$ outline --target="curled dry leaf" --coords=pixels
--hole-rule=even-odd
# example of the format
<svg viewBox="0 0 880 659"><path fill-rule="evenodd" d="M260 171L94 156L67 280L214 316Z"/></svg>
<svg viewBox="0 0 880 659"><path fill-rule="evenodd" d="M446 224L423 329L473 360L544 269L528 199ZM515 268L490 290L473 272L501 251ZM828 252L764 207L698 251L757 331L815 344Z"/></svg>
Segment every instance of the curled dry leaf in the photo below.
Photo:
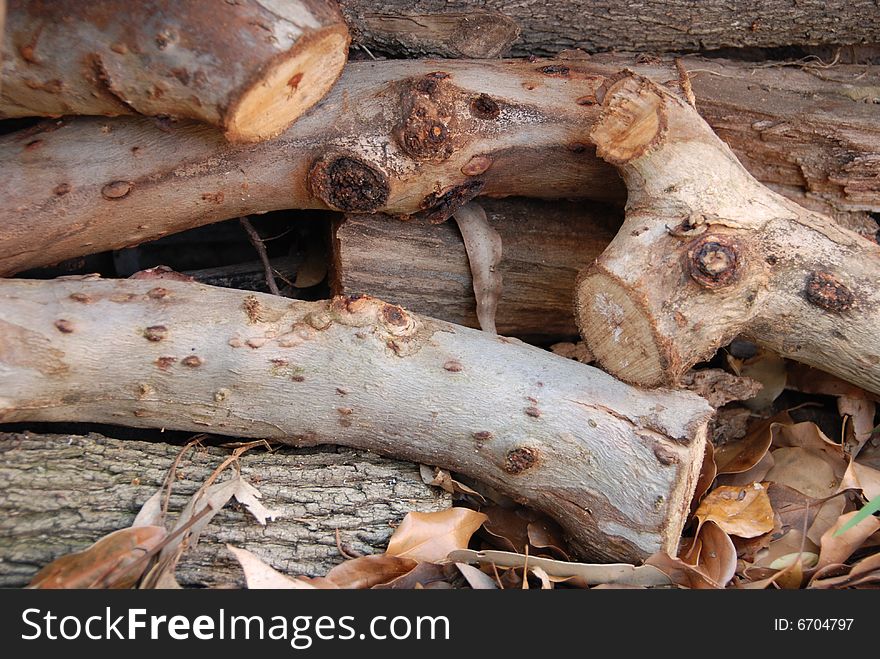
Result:
<svg viewBox="0 0 880 659"><path fill-rule="evenodd" d="M839 485L838 491L842 491L848 489L854 489L862 492L865 498L870 500L880 496L880 471L871 467L862 465L855 461L851 461Z"/></svg>
<svg viewBox="0 0 880 659"><path fill-rule="evenodd" d="M575 563L503 551L488 551L458 550L450 553L449 560L471 564L488 564L506 568L539 567L551 578L565 579L574 585L587 586L612 583L645 586L663 586L672 584L671 580L660 570L651 566L636 566L628 564L597 564Z"/></svg>
<svg viewBox="0 0 880 659"><path fill-rule="evenodd" d="M787 388L810 394L817 394L833 396L866 397L873 397L873 395L866 392L862 389L835 376L815 368L796 362L790 362L788 366Z"/></svg>
<svg viewBox="0 0 880 659"><path fill-rule="evenodd" d="M738 487L722 486L717 487L706 496L694 514L702 524L712 520L726 533L746 538L752 538L771 531L774 527L774 513L765 486L760 483L754 483L747 486Z"/></svg>
<svg viewBox="0 0 880 659"><path fill-rule="evenodd" d="M566 546L561 528L555 521L543 517L530 522L527 527L527 533L529 544L537 550L549 550L554 553L560 558L566 560L570 558L569 554L562 548Z"/></svg>
<svg viewBox="0 0 880 659"><path fill-rule="evenodd" d="M692 498L690 509L692 513L697 507L701 499L709 489L716 478L717 472L717 468L714 456L715 449L712 442L706 442L704 452L703 460Z"/></svg>
<svg viewBox="0 0 880 659"><path fill-rule="evenodd" d="M809 567L813 567L818 559L819 547L808 538L804 534L800 529L792 528L780 537L772 541L767 551L761 553L753 565L759 568L784 569L788 565L775 565L786 556L803 553L810 556L804 559L804 563L810 562ZM811 556L817 557L814 561Z"/></svg>
<svg viewBox="0 0 880 659"><path fill-rule="evenodd" d="M737 564L737 553L731 538L715 523L710 520L701 525L698 536L693 542L693 546L696 550L686 559L682 558L696 567L704 574L715 583L723 587L732 579L735 573Z"/></svg>
<svg viewBox="0 0 880 659"><path fill-rule="evenodd" d="M465 494L474 497L482 502L485 502L485 498L482 494L453 478L449 471L441 468L420 464L419 466L421 479L426 485L438 487L451 494Z"/></svg>
<svg viewBox="0 0 880 659"><path fill-rule="evenodd" d="M760 392L763 386L760 382L751 378L732 374L718 368L708 368L710 369L691 370L683 375L680 383L683 387L692 391L706 399L712 407L718 408L730 402L752 399Z"/></svg>
<svg viewBox="0 0 880 659"><path fill-rule="evenodd" d="M844 563L854 551L861 547L865 540L880 529L880 519L873 517L868 517L839 535L836 535L836 531L841 528L853 517L858 514L858 510L840 516L835 524L822 535L820 545L818 568L837 563Z"/></svg>
<svg viewBox="0 0 880 659"><path fill-rule="evenodd" d="M494 579L485 573L469 564L457 561L456 565L461 573L465 578L472 589L479 590L497 590L498 586Z"/></svg>
<svg viewBox="0 0 880 659"><path fill-rule="evenodd" d="M470 265L477 307L476 311L480 327L487 332L496 333L495 317L498 303L502 293L502 276L499 267L502 256L502 244L501 237L488 221L485 211L477 202L471 202L461 207L453 215L463 238Z"/></svg>
<svg viewBox="0 0 880 659"><path fill-rule="evenodd" d="M439 562L444 560L451 551L466 548L473 533L489 518L485 515L466 508L459 507L431 513L411 512L407 514L390 539L386 554L412 559L421 562Z"/></svg>
<svg viewBox="0 0 880 659"><path fill-rule="evenodd" d="M818 547L821 543L821 538L828 530L834 526L842 513L846 504L846 499L842 496L835 496L819 503L819 508L807 532L807 537Z"/></svg>
<svg viewBox="0 0 880 659"><path fill-rule="evenodd" d="M129 588L139 580L148 563L142 560L144 556L157 548L166 537L165 528L158 526L139 526L118 530L105 536L83 551L64 555L53 561L38 572L27 587L40 589Z"/></svg>
<svg viewBox="0 0 880 659"><path fill-rule="evenodd" d="M867 441L871 439L873 433L876 408L875 400L864 397L853 397L844 395L839 397L837 401L838 410L841 416L849 417L851 422L847 427L848 432L845 442L845 451L850 457L855 457Z"/></svg>
<svg viewBox="0 0 880 659"><path fill-rule="evenodd" d="M767 488L772 508L780 520L781 528L783 532L793 528L798 529L802 532L811 527L824 502L820 499L815 499L787 486L777 483L770 483Z"/></svg>
<svg viewBox="0 0 880 659"><path fill-rule="evenodd" d="M764 410L770 407L785 388L787 379L787 368L786 361L777 354L760 348L756 355L739 363L737 369L737 375L747 377L760 383L762 387L757 394L743 403L752 410Z"/></svg>
<svg viewBox="0 0 880 659"><path fill-rule="evenodd" d="M481 510L487 517L482 530L484 539L488 533L490 543L505 550L521 553L525 553L530 542L528 531L528 527L530 523L528 512L520 508L509 508L496 505L485 507Z"/></svg>
<svg viewBox="0 0 880 659"><path fill-rule="evenodd" d="M351 589L365 589L390 582L406 574L415 568L418 564L416 560L390 555L386 553L359 557L342 563L334 567L327 573L326 578L340 588Z"/></svg>
<svg viewBox="0 0 880 659"><path fill-rule="evenodd" d="M397 578L386 583L373 586L373 589L394 589L399 590L408 589L431 588L454 579L461 573L454 563L444 564L421 562L416 567Z"/></svg>
<svg viewBox="0 0 880 659"><path fill-rule="evenodd" d="M249 589L315 589L316 586L302 580L290 577L276 570L250 551L227 544L227 548L235 557L244 571L246 583Z"/></svg>
<svg viewBox="0 0 880 659"><path fill-rule="evenodd" d="M767 452L771 444L774 431L778 426L784 423L783 419L788 417L786 413L785 417L775 417L756 423L742 439L730 442L717 447L715 451L715 460L719 474L743 473L757 465Z"/></svg>
<svg viewBox="0 0 880 659"><path fill-rule="evenodd" d="M809 588L834 588L851 587L873 583L880 583L880 553L876 553L861 560L850 568L843 566L846 570L844 574L832 575L833 574L823 575L817 571L810 584Z"/></svg>

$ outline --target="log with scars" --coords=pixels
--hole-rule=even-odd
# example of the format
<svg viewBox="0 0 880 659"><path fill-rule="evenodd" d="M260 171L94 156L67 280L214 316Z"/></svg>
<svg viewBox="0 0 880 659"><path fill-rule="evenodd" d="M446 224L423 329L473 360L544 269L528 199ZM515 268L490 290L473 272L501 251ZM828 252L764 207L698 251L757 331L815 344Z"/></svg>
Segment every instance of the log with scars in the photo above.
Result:
<svg viewBox="0 0 880 659"><path fill-rule="evenodd" d="M110 280L72 278L50 281L0 280L0 421L82 421L276 439L294 445L341 444L466 473L559 520L582 556L605 561L638 561L661 549L674 555L702 463L707 425L713 412L705 400L689 392L637 390L600 371L511 339L411 314L399 307L366 297L307 302L170 280Z"/></svg>
<svg viewBox="0 0 880 659"><path fill-rule="evenodd" d="M276 136L325 95L339 77L347 59L350 34L334 0L240 0L236 2L155 0L132 2L128 0L8 0L7 32L3 43L3 87L0 96L0 117L133 114L195 119L220 127L230 141L257 141Z"/></svg>
<svg viewBox="0 0 880 659"><path fill-rule="evenodd" d="M880 246L769 190L753 178L691 105L645 78L627 70L604 84L597 97L603 111L590 132L599 156L616 166L627 184L628 196L625 222L604 253L582 273L577 283L576 315L579 328L591 352L605 370L626 381L649 387L673 384L690 367L741 334L782 355L815 366L875 393L880 392L880 289Z"/></svg>
<svg viewBox="0 0 880 659"><path fill-rule="evenodd" d="M607 77L634 63L631 58L618 57L545 61L387 61L351 63L326 98L278 138L257 144L232 145L207 126L189 123L157 126L154 120L134 117L63 119L0 137L0 274L4 275L82 255L116 249L212 222L268 211L297 208L322 208L362 214L418 215L441 222L475 195L502 197L514 194L551 199L582 198L623 203L625 189L614 169L597 157L587 135L599 114L595 94ZM753 69L750 65L686 58L685 67L699 70L692 79L702 110L762 180L848 215L880 209L880 127L871 106L862 101L880 88L880 76L861 67L835 67L831 82L795 69ZM666 84L678 85L679 73L669 65L642 65L637 69Z"/></svg>

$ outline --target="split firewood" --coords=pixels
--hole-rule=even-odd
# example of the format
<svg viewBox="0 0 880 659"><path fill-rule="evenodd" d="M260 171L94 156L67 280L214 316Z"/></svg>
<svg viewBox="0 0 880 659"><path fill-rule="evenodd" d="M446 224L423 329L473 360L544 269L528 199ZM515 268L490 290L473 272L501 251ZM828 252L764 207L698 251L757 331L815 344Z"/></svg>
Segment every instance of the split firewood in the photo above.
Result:
<svg viewBox="0 0 880 659"><path fill-rule="evenodd" d="M499 23L514 22L521 29L511 51L516 55L552 55L568 48L579 47L591 51L614 50L646 50L650 52L708 50L730 47L771 47L814 44L869 43L880 41L880 16L873 0L789 2L785 0L763 0L759 2L728 2L721 0L703 0L698 3L642 3L636 6L618 3L562 0L482 0L478 3L470 0L341 0L340 4L357 42L399 57L434 55L453 56L471 40L481 42L487 39L485 32L500 31Z"/></svg>
<svg viewBox="0 0 880 659"><path fill-rule="evenodd" d="M486 212L488 222L501 238L504 253L498 268L504 283L495 318L499 333L543 343L577 337L572 301L578 270L603 252L622 222L622 212L601 204L562 201L550 202L524 198L496 199L481 198L479 203ZM434 225L424 222L384 222L373 216L349 214L334 226L332 290L335 295L367 294L400 305L414 312L470 327L479 327L471 268L463 241L455 224Z"/></svg>
<svg viewBox="0 0 880 659"><path fill-rule="evenodd" d="M591 198L622 203L625 191L614 170L595 156L588 131L599 115L596 93L627 59L544 61L397 61L353 63L323 102L274 141L235 147L204 126L186 124L158 127L152 121L134 118L61 120L3 137L0 144L4 173L0 183L0 275L81 255L122 247L221 219L286 208L327 208L348 212L414 216L440 222L477 195ZM758 176L794 195L813 194L842 213L880 210L877 146L880 134L875 112L861 97L880 86L877 76L858 67L836 67L834 76L853 76L847 85L790 69L753 69L748 65L688 58L683 60L699 103L720 129L727 130L738 152L751 151ZM675 87L681 83L678 69L666 65L646 65L635 68Z"/></svg>
<svg viewBox="0 0 880 659"><path fill-rule="evenodd" d="M83 421L276 439L294 445L339 444L442 467L470 476L559 520L581 555L602 560L636 562L659 550L675 552L700 469L711 407L691 392L635 390L599 370L506 338L407 313L402 308L367 297L305 303L258 293L249 294L174 280L104 280L88 278L49 281L0 280L0 419L4 421Z"/></svg>
<svg viewBox="0 0 880 659"><path fill-rule="evenodd" d="M6 37L3 41L4 84L0 96L0 117L57 116L70 114L114 116L127 114L196 119L220 127L231 141L257 141L276 136L325 95L338 78L347 59L349 32L333 0L291 0L287 2L188 0L184 9L172 0L129 2L125 0L54 0L48 3L37 0L9 0Z"/></svg>
<svg viewBox="0 0 880 659"><path fill-rule="evenodd" d="M240 458L242 476L262 492L264 504L279 515L263 527L246 511L225 507L203 531L199 544L186 552L174 575L183 586L243 586L243 576L237 563L224 547L227 541L257 553L286 573L320 576L344 559L337 545L337 532L343 552L366 554L381 552L393 529L409 511L431 512L448 508L452 500L442 490L424 485L417 466L351 450L281 450L268 453L255 449ZM0 588L19 587L27 584L36 571L61 555L82 550L105 534L130 526L142 504L161 487L168 471L180 452L180 447L164 443L114 439L96 435L51 435L28 433L0 433L0 481L5 495L0 502ZM176 473L169 509L174 516L230 452L215 448L199 448L187 453Z"/></svg>
<svg viewBox="0 0 880 659"><path fill-rule="evenodd" d="M875 393L880 392L880 349L876 329L880 323L880 246L775 193L755 180L689 104L638 73L625 72L607 80L597 95L603 113L590 133L600 157L617 166L628 187L627 218L612 243L579 280L575 312L582 335L600 365L623 380L646 386L674 384L688 368L740 334L778 354L820 368Z"/></svg>

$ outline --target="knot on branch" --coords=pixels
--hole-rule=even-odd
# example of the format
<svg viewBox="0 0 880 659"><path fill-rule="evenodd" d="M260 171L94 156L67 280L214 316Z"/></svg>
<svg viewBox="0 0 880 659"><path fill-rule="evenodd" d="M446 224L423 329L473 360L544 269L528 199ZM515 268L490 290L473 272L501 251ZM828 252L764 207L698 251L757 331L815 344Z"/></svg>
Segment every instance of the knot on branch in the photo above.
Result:
<svg viewBox="0 0 880 659"><path fill-rule="evenodd" d="M741 257L736 242L726 236L718 235L709 235L694 241L688 249L688 270L692 279L705 288L714 289L724 287L734 283L738 280L741 267Z"/></svg>

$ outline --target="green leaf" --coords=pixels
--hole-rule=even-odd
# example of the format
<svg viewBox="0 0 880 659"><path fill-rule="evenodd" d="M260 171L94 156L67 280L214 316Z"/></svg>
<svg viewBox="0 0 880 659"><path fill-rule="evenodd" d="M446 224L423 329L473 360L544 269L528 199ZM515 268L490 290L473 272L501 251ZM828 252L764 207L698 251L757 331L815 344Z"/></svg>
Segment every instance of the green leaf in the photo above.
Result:
<svg viewBox="0 0 880 659"><path fill-rule="evenodd" d="M842 527L834 533L835 537L840 535L856 525L860 522L876 512L880 511L880 495L871 500L851 519Z"/></svg>

